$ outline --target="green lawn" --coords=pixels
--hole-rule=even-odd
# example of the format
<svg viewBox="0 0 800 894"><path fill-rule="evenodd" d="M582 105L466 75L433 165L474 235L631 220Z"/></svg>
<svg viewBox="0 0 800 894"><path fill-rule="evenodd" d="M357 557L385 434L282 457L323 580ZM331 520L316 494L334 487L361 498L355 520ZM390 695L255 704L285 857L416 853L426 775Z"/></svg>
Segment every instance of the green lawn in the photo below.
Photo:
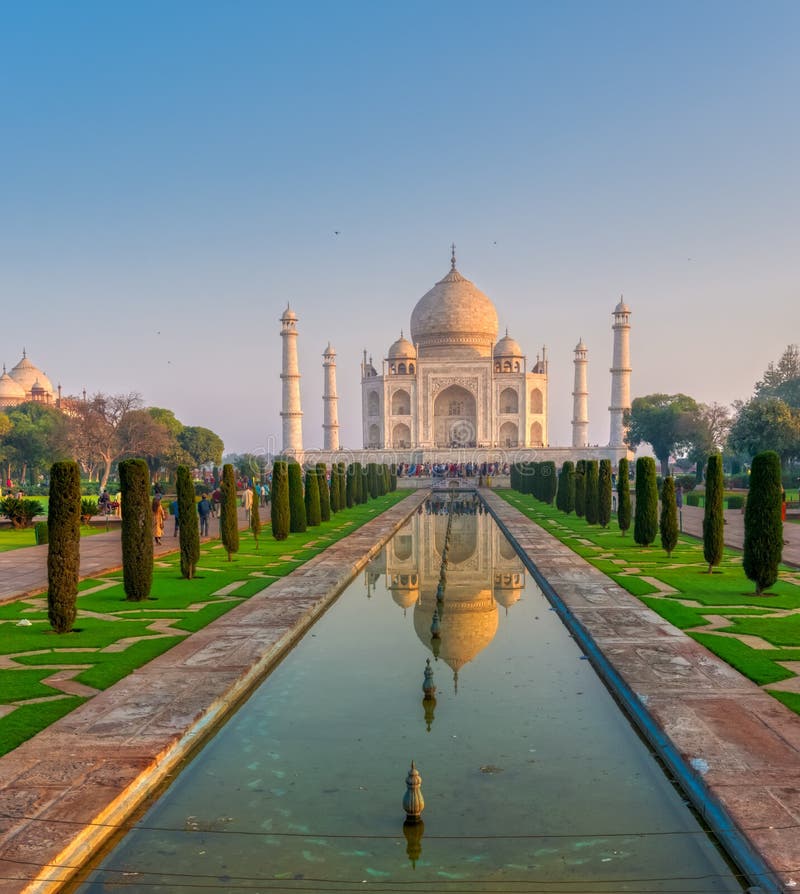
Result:
<svg viewBox="0 0 800 894"><path fill-rule="evenodd" d="M125 601L121 572L80 583L76 628L71 634L55 635L48 624L46 596L33 597L0 606L0 656L13 656L14 666L0 670L0 705L15 705L15 709L0 719L0 754L6 753L82 703L86 699L67 695L44 682L51 674L66 667L74 670L73 680L99 690L103 690L283 576L409 495L408 491L400 491L335 514L331 520L302 534L292 534L280 544L272 538L268 523L263 529L257 546L250 531L241 531L240 550L230 562L218 539L202 544L197 577L189 582L180 577L179 553L157 559L150 599L139 604ZM170 629L164 633L153 632L149 625L166 617L171 619ZM107 651L110 646L130 637L138 639L121 651ZM225 595L214 595L238 581L239 585ZM16 626L21 619L30 620L31 626Z"/></svg>
<svg viewBox="0 0 800 894"><path fill-rule="evenodd" d="M510 490L498 490L498 494L675 626L680 628L753 681L768 688L769 684L796 676L780 662L800 661L800 571L782 566L778 582L764 595L756 597L754 585L743 575L740 552L726 548L722 564L709 575L701 540L683 534L670 558L663 550L658 539L649 547L637 546L630 530L623 538L613 517L608 529L588 525L585 520L564 513L533 498ZM791 693L771 692L795 712L800 713L800 696ZM722 616L728 623L712 632L704 631L710 615ZM754 648L738 636L757 637L760 648ZM663 589L651 581L665 585Z"/></svg>
<svg viewBox="0 0 800 894"><path fill-rule="evenodd" d="M36 545L34 526L22 529L14 529L3 524L0 528L0 552L4 552ZM81 536L88 536L107 531L104 523L88 525L81 525ZM111 523L112 526L119 523Z"/></svg>

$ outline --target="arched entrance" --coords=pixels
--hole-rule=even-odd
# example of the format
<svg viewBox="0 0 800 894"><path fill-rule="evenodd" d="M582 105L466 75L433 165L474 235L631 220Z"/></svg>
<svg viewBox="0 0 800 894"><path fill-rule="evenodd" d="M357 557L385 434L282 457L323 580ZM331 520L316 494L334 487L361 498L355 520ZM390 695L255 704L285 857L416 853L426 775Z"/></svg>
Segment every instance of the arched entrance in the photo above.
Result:
<svg viewBox="0 0 800 894"><path fill-rule="evenodd" d="M511 422L505 422L500 428L499 435L500 447L514 447L518 446L518 428L516 424Z"/></svg>
<svg viewBox="0 0 800 894"><path fill-rule="evenodd" d="M392 436L392 446L395 448L407 448L411 446L411 432L408 425L401 423L394 426Z"/></svg>
<svg viewBox="0 0 800 894"><path fill-rule="evenodd" d="M434 400L434 442L437 447L468 447L477 445L477 418L475 397L466 389L458 385L451 385L442 391Z"/></svg>

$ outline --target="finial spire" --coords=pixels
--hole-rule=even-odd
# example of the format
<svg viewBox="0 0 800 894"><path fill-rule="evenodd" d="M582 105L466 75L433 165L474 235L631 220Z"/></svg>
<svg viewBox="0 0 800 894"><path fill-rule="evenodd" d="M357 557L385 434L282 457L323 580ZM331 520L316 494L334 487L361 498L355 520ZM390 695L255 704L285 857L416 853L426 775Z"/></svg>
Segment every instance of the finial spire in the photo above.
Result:
<svg viewBox="0 0 800 894"><path fill-rule="evenodd" d="M451 243L451 269L455 270L456 262L455 247L455 243Z"/></svg>

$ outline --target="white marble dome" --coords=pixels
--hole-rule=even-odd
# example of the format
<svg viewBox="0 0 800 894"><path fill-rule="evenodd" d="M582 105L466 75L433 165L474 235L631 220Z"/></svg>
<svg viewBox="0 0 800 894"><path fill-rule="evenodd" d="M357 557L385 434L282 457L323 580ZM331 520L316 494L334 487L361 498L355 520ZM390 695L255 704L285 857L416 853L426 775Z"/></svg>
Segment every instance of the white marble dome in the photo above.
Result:
<svg viewBox="0 0 800 894"><path fill-rule="evenodd" d="M392 360L412 360L416 358L416 351L413 344L405 339L401 331L401 337L393 343L388 350L387 359Z"/></svg>
<svg viewBox="0 0 800 894"><path fill-rule="evenodd" d="M498 341L494 348L494 357L522 357L523 353L519 344L516 340L509 336L506 330L506 335Z"/></svg>
<svg viewBox="0 0 800 894"><path fill-rule="evenodd" d="M24 390L26 395L31 394L34 384L38 383L42 389L51 396L53 395L53 388L52 384L45 374L28 359L25 350L23 350L23 357L12 369L9 376L20 385Z"/></svg>
<svg viewBox="0 0 800 894"><path fill-rule="evenodd" d="M452 358L489 357L498 334L498 316L492 301L470 281L459 273L453 261L450 272L417 302L411 317L411 339L417 346L420 357L448 357Z"/></svg>
<svg viewBox="0 0 800 894"><path fill-rule="evenodd" d="M26 392L24 388L10 376L3 366L3 372L0 378L0 406L12 406L24 401L26 397Z"/></svg>

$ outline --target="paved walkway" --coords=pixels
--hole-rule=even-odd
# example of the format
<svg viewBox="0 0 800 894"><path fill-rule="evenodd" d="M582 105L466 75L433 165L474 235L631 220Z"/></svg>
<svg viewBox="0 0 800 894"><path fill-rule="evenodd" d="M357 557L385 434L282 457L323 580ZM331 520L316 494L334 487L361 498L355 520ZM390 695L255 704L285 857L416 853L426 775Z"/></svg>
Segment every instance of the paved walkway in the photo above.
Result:
<svg viewBox="0 0 800 894"><path fill-rule="evenodd" d="M330 601L426 497L425 491L416 493L250 599L0 759L0 894L42 894L56 891L65 877L100 846L113 826L125 821L153 786L164 780L198 741L220 722L314 622ZM712 822L721 814L732 819L725 842L768 871L762 890L788 892L800 884L800 718L646 607L496 495L482 491L497 517L555 590L565 622L675 774L684 778L696 807ZM119 565L117 532L86 538L86 570L93 563ZM684 530L702 521L702 511L686 512ZM799 544L800 527L786 526L791 545ZM28 550L5 554L25 563ZM42 574L44 547L36 561ZM31 576L25 586L38 586Z"/></svg>

